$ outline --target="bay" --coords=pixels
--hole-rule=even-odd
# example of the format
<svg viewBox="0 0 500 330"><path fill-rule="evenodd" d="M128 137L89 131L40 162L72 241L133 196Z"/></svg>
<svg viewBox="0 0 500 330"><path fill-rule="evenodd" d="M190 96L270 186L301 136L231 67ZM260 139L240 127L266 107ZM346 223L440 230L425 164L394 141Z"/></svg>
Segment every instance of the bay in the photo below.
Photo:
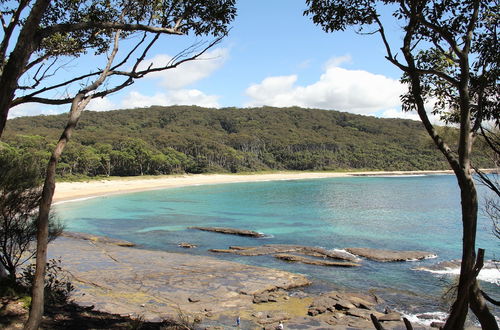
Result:
<svg viewBox="0 0 500 330"><path fill-rule="evenodd" d="M454 176L444 175L418 176L356 177L210 185L168 189L102 197L64 203L56 205L57 216L66 224L66 230L84 232L133 241L139 248L154 249L212 256L244 263L281 269L308 275L315 284L306 290L321 291L332 289L369 291L384 297L387 305L410 314L426 312L445 311L449 304L441 297L454 280L451 269L441 269L437 272L417 271L442 261L461 259L461 231L459 190ZM296 244L323 247L329 249L343 249L349 247L365 247L398 250L421 250L436 253L438 258L412 262L386 263L363 260L361 267L355 269L325 268L316 266L285 263L269 256L249 257L210 253L207 249L225 249L232 245L251 246L262 244ZM491 221L480 213L478 224L477 247L486 248L486 260L497 260L500 254L499 240L493 236ZM226 235L187 229L191 226L215 226L255 230L266 234L265 238L254 238ZM500 272L494 264L488 263L481 280L482 287L494 296L500 295ZM186 250L177 246L181 241L195 244L199 248ZM481 202L488 193L483 187L478 187Z"/></svg>

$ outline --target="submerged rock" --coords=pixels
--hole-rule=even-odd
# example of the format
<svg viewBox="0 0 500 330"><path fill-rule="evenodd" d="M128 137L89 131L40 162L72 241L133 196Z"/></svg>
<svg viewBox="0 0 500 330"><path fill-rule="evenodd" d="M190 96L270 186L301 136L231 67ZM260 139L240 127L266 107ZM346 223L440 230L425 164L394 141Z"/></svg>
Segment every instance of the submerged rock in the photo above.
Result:
<svg viewBox="0 0 500 330"><path fill-rule="evenodd" d="M127 247L132 247L137 245L133 243L128 241L127 241L108 237L78 232L63 232L60 236L71 238L82 240L85 240L95 242L120 246Z"/></svg>
<svg viewBox="0 0 500 330"><path fill-rule="evenodd" d="M182 242L178 244L179 247L186 248L195 248L198 247L194 244L193 244L186 242Z"/></svg>
<svg viewBox="0 0 500 330"><path fill-rule="evenodd" d="M264 237L265 235L261 233L249 230L237 229L233 228L219 227L201 227L196 226L192 227L189 227L189 229L195 229L205 231L215 232L225 234L254 237Z"/></svg>
<svg viewBox="0 0 500 330"><path fill-rule="evenodd" d="M273 257L286 261L291 262L298 262L306 264L323 266L344 267L356 267L360 266L360 264L349 262L336 262L325 260L308 258L291 254L277 254Z"/></svg>
<svg viewBox="0 0 500 330"><path fill-rule="evenodd" d="M407 261L418 260L435 257L437 255L431 252L419 251L399 251L379 249L365 248L346 248L346 251L355 255L359 256L373 260L383 262L388 262Z"/></svg>

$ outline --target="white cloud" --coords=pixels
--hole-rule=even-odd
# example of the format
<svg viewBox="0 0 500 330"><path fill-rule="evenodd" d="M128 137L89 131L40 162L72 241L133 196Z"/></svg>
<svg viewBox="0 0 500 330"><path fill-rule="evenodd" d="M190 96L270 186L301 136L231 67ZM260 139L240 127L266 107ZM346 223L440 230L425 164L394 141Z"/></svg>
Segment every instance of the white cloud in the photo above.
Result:
<svg viewBox="0 0 500 330"><path fill-rule="evenodd" d="M12 119L17 117L26 116L49 115L59 114L65 112L69 110L70 105L55 106L51 105L47 105L36 103L25 103L14 107L9 110L8 119Z"/></svg>
<svg viewBox="0 0 500 330"><path fill-rule="evenodd" d="M385 118L396 118L409 119L419 121L420 119L417 113L412 111L413 112L405 112L401 110L391 109L390 109L383 111L380 115L380 117Z"/></svg>
<svg viewBox="0 0 500 330"><path fill-rule="evenodd" d="M117 109L117 105L110 100L110 99L106 97L101 97L103 98L98 98L92 99L89 103L87 107L88 110L93 111L105 111Z"/></svg>
<svg viewBox="0 0 500 330"><path fill-rule="evenodd" d="M159 79L162 86L171 89L179 89L194 83L209 76L224 64L229 55L228 49L224 48L218 48L207 52L195 60L186 62L179 65L178 67L160 72L153 73L146 76L148 78L152 78ZM152 65L153 68L168 65L172 60L172 56L162 54L164 55L158 55L151 59L144 62L141 68L143 69Z"/></svg>
<svg viewBox="0 0 500 330"><path fill-rule="evenodd" d="M399 81L380 75L361 70L348 70L337 65L350 61L349 55L330 60L326 65L325 71L315 83L304 86L296 86L298 77L294 75L274 77L268 77L258 84L251 85L246 91L251 100L244 105L249 106L260 106L265 105L281 107L288 106L297 106L313 108L332 109L363 114L373 114L378 112L400 107L400 101L399 97L405 89Z"/></svg>
<svg viewBox="0 0 500 330"><path fill-rule="evenodd" d="M135 91L130 92L122 101L122 106L128 108L145 107L155 105L167 106L170 105L196 105L206 107L212 107L216 108L220 106L218 102L218 96L212 95L207 95L200 91L195 89L185 90L179 90L169 91L165 93L157 93L151 96L145 95Z"/></svg>
<svg viewBox="0 0 500 330"><path fill-rule="evenodd" d="M336 57L334 57L328 60L325 66L326 70L327 69L330 67L337 67L345 63L352 63L352 59L350 55L348 53L347 55Z"/></svg>

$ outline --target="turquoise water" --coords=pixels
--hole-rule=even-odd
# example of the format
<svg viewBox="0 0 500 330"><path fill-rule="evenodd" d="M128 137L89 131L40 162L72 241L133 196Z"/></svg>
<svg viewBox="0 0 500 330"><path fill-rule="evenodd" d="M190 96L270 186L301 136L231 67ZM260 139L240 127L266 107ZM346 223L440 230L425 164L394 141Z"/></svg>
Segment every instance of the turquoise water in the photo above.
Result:
<svg viewBox="0 0 500 330"><path fill-rule="evenodd" d="M431 175L404 177L361 177L212 185L170 189L111 196L59 204L56 208L58 215L66 224L68 231L80 231L128 240L136 243L142 248L155 249L205 255L257 265L278 268L308 275L315 284L307 290L323 290L329 288L353 290L372 290L385 298L388 305L397 306L410 313L443 310L447 306L440 298L444 288L454 279L450 275L416 271L412 268L431 265L441 261L459 259L461 255L461 236L460 205L458 187L453 176ZM213 248L227 248L231 245L251 246L271 243L299 244L323 247L329 249L342 249L348 247L365 247L401 250L422 250L437 253L437 258L414 262L394 263L381 263L364 260L362 267L354 269L341 269L285 263L269 256L245 257L223 254L213 254L206 250ZM491 221L480 215L476 247L486 248L486 259L498 259L500 252L499 240L491 233ZM257 239L191 230L188 226L215 226L248 229L265 233L269 237ZM495 297L500 295L499 284L484 281L482 286ZM176 246L180 242L188 242L198 245L197 249L183 249ZM481 195L487 192L480 188ZM500 278L495 272L492 277Z"/></svg>

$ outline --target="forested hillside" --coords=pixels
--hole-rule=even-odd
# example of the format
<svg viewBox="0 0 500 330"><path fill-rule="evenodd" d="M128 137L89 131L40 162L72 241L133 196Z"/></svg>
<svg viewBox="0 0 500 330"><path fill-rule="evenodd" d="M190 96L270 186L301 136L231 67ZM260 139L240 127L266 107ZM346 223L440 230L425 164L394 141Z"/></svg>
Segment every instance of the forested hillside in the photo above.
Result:
<svg viewBox="0 0 500 330"><path fill-rule="evenodd" d="M81 175L89 176L106 175L118 176L152 174L255 171L264 170L345 170L352 169L405 170L448 169L447 163L436 149L419 122L397 119L381 119L340 112L297 108L209 109L191 106L153 107L149 108L100 112L86 112L62 157L58 170L60 176ZM65 124L67 114L52 116L25 117L9 120L1 148L13 148L21 152L28 152L47 159ZM482 155L480 146L476 146L476 163L482 166L489 166L488 158ZM455 134L455 130L442 128L442 134Z"/></svg>

